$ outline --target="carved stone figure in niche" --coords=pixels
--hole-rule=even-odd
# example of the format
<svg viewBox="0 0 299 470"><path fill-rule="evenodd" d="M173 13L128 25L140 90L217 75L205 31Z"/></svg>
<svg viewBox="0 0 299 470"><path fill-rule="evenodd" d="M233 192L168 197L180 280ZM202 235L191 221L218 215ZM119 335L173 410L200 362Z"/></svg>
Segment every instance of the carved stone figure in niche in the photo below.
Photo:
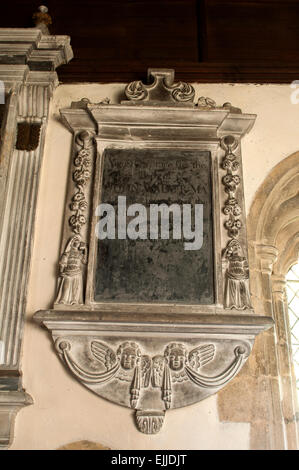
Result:
<svg viewBox="0 0 299 470"><path fill-rule="evenodd" d="M243 251L241 245L237 240L233 239L228 244L223 256L228 263L226 271L226 279L224 297L224 304L225 308L230 308L241 309L252 308L251 305L249 285L249 269L247 260L243 255Z"/></svg>
<svg viewBox="0 0 299 470"><path fill-rule="evenodd" d="M87 248L85 243L81 241L81 237L76 235L70 239L61 258L59 263L60 275L60 280L56 302L56 303L70 305L83 304L83 288L82 265L87 263Z"/></svg>

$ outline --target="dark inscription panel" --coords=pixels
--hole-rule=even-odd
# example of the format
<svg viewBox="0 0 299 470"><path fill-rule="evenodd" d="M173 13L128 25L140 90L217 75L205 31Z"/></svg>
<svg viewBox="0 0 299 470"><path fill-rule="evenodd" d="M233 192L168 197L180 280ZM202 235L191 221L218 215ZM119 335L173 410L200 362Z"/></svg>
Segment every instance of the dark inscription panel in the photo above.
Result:
<svg viewBox="0 0 299 470"><path fill-rule="evenodd" d="M146 149L138 150L110 149L105 151L101 202L110 204L115 208L116 218L116 240L107 239L98 241L95 281L95 301L140 302L177 302L193 304L214 304L214 281L212 210L211 164L210 153L206 151L162 150ZM170 239L161 239L159 230L159 239L150 239L150 204L179 204L181 209L184 203L192 206L192 230L195 222L194 210L195 204L203 204L203 244L199 250L184 250L185 239L172 239L173 220L170 216ZM117 239L118 196L126 196L126 205L141 204L147 208L147 239ZM133 217L127 216L127 224L138 214Z"/></svg>

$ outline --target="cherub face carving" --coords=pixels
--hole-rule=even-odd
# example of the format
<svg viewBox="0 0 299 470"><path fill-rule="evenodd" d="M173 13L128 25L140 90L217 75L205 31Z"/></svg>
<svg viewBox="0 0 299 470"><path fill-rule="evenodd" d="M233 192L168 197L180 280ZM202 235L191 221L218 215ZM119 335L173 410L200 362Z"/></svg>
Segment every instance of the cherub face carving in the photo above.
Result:
<svg viewBox="0 0 299 470"><path fill-rule="evenodd" d="M179 343L172 343L167 346L167 347L165 351L165 356L168 361L169 368L173 370L174 371L178 371L182 370L185 364L186 355L186 351L184 345Z"/></svg>
<svg viewBox="0 0 299 470"><path fill-rule="evenodd" d="M132 369L135 367L136 363L136 357L135 350L132 348L126 348L123 352L121 356L121 366L125 369Z"/></svg>
<svg viewBox="0 0 299 470"><path fill-rule="evenodd" d="M135 368L139 359L141 355L140 350L137 344L132 342L126 342L121 345L118 350L118 354L120 357L120 363L122 368L126 370L130 370Z"/></svg>

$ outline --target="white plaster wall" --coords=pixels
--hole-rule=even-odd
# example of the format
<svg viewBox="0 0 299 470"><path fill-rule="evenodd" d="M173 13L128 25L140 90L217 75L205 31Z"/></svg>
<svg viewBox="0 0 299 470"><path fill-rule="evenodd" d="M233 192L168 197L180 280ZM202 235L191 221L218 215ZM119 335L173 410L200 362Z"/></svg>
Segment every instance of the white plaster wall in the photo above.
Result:
<svg viewBox="0 0 299 470"><path fill-rule="evenodd" d="M167 412L163 430L157 436L146 436L136 430L133 420L133 412L98 397L86 389L70 376L54 352L48 332L31 322L32 316L36 310L51 308L54 298L67 177L72 136L59 120L59 109L70 106L71 102L86 97L97 103L107 96L115 104L125 85L82 84L78 85L61 85L56 89L51 108L39 193L34 247L28 299L28 312L23 347L23 383L26 390L34 398L34 404L20 411L16 419L15 439L11 449L54 449L70 442L84 439L98 442L115 449L249 449L250 424L246 423L219 423L217 411L217 396L213 396L196 405ZM270 171L278 162L299 149L299 105L292 104L290 98L292 90L288 85L206 84L195 84L196 96L210 96L220 105L228 101L241 108L244 112L258 114L256 123L250 134L244 137L242 148L246 208L248 212L256 190Z"/></svg>

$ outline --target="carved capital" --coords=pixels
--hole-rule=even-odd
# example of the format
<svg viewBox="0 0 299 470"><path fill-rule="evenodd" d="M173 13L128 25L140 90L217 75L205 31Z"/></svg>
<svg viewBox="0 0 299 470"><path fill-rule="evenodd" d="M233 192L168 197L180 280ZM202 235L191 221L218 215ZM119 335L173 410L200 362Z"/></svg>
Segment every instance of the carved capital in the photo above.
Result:
<svg viewBox="0 0 299 470"><path fill-rule="evenodd" d="M271 275L272 273L273 265L276 261L277 260L278 252L277 248L275 246L271 245L269 245L261 244L256 246L256 251L258 258L259 256L261 273Z"/></svg>

